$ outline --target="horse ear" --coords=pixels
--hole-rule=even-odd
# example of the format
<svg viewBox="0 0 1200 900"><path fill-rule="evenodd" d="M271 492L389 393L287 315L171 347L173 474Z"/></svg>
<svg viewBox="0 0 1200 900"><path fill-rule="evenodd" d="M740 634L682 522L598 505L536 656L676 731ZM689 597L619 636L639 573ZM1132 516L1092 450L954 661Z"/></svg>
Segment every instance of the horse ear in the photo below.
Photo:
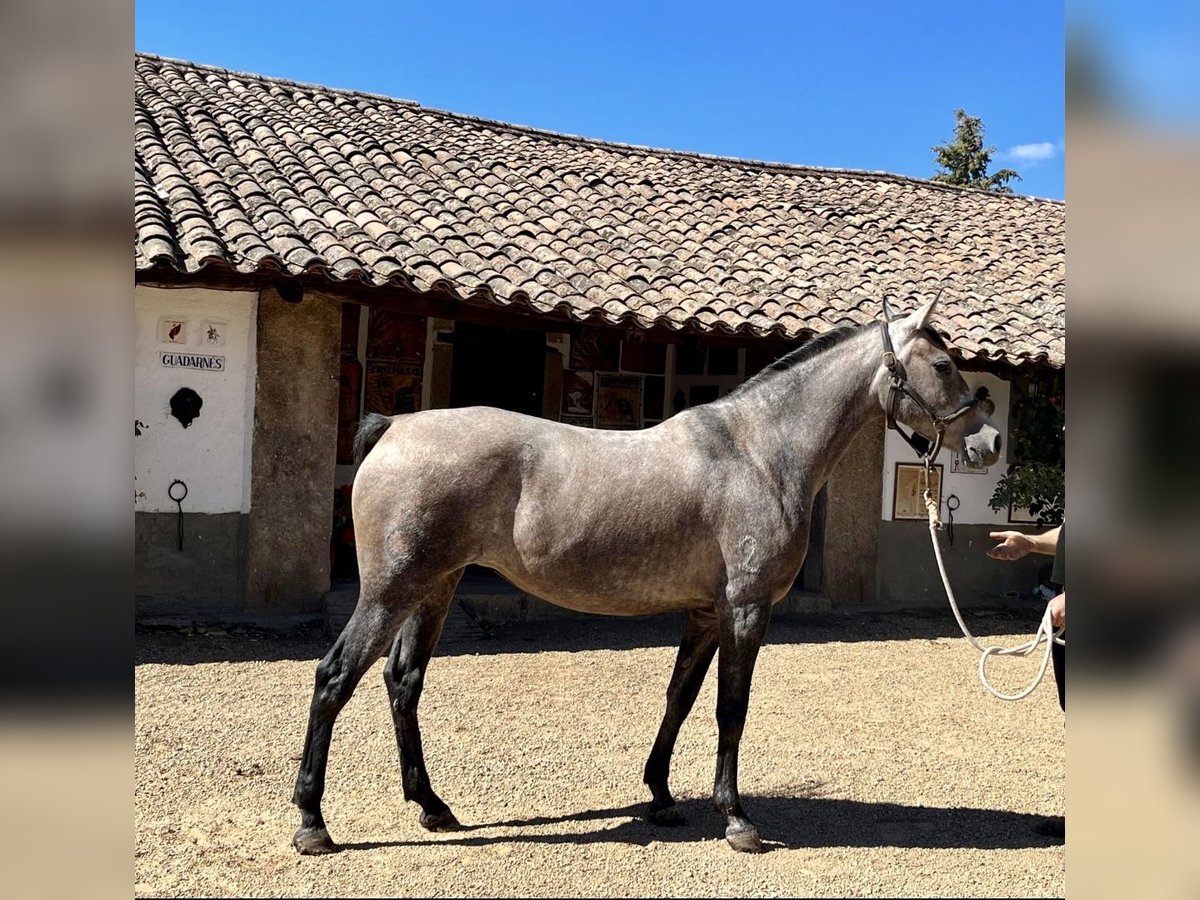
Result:
<svg viewBox="0 0 1200 900"><path fill-rule="evenodd" d="M895 321L896 317L893 312L886 298L882 298L882 309L885 321L890 322Z"/></svg>
<svg viewBox="0 0 1200 900"><path fill-rule="evenodd" d="M939 299L935 298L911 314L910 319L912 323L914 330L927 327L933 311Z"/></svg>

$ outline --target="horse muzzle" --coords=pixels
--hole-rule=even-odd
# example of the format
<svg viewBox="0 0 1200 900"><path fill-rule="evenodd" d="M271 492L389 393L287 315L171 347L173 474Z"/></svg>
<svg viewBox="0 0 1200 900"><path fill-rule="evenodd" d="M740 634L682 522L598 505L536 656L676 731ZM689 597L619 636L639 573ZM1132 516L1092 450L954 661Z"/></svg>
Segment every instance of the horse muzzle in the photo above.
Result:
<svg viewBox="0 0 1200 900"><path fill-rule="evenodd" d="M991 466L999 460L1002 444L1002 436L997 428L989 424L985 424L980 430L966 437L964 441L964 449L966 457L971 464L977 466Z"/></svg>

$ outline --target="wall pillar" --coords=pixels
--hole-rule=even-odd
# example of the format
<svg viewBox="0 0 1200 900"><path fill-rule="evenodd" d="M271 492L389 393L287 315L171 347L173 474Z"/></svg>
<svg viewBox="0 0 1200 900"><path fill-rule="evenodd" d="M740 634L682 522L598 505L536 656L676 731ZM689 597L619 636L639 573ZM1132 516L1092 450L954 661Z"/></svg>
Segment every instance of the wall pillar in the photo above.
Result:
<svg viewBox="0 0 1200 900"><path fill-rule="evenodd" d="M828 483L824 544L822 593L835 605L864 604L877 602L878 548L882 510L881 487L885 430L882 421L872 418L856 437L835 468Z"/></svg>
<svg viewBox="0 0 1200 900"><path fill-rule="evenodd" d="M336 452L341 317L338 300L318 292L306 291L298 304L286 301L272 287L260 292L257 331L257 382L255 394L246 611L269 615L319 612L329 581L332 498Z"/></svg>

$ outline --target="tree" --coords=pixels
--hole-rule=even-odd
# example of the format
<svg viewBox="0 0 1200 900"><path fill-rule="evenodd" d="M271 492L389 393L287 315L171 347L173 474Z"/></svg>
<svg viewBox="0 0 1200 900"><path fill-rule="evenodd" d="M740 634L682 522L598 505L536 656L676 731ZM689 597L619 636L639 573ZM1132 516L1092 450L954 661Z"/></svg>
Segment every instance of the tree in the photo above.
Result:
<svg viewBox="0 0 1200 900"><path fill-rule="evenodd" d="M933 147L937 162L942 170L932 177L933 181L964 186L999 193L1012 194L1012 189L1005 184L1012 179L1021 180L1019 173L1012 169L1002 169L991 175L986 173L996 149L993 145L985 149L983 145L985 129L981 118L968 115L962 108L955 110L955 134L952 143Z"/></svg>

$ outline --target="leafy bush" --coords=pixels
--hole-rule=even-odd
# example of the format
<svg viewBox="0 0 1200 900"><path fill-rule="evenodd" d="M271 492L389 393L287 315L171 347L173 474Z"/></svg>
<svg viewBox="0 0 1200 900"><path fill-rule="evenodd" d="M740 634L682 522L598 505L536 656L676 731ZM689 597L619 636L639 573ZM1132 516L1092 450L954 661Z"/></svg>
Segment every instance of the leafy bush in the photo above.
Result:
<svg viewBox="0 0 1200 900"><path fill-rule="evenodd" d="M1024 465L1014 465L1006 475L1002 476L989 503L992 510L1003 511L1011 507L1026 507L1035 516L1040 527L1051 527L1062 523L1065 503L1065 481L1063 468L1057 465L1044 463L1032 463Z"/></svg>
<svg viewBox="0 0 1200 900"><path fill-rule="evenodd" d="M1009 431L1011 465L1000 481L988 505L994 510L1003 511L1011 507L1027 507L1042 528L1062 524L1065 503L1065 445L1063 429L1065 420L1064 371L1026 368L1017 373L1012 383Z"/></svg>

